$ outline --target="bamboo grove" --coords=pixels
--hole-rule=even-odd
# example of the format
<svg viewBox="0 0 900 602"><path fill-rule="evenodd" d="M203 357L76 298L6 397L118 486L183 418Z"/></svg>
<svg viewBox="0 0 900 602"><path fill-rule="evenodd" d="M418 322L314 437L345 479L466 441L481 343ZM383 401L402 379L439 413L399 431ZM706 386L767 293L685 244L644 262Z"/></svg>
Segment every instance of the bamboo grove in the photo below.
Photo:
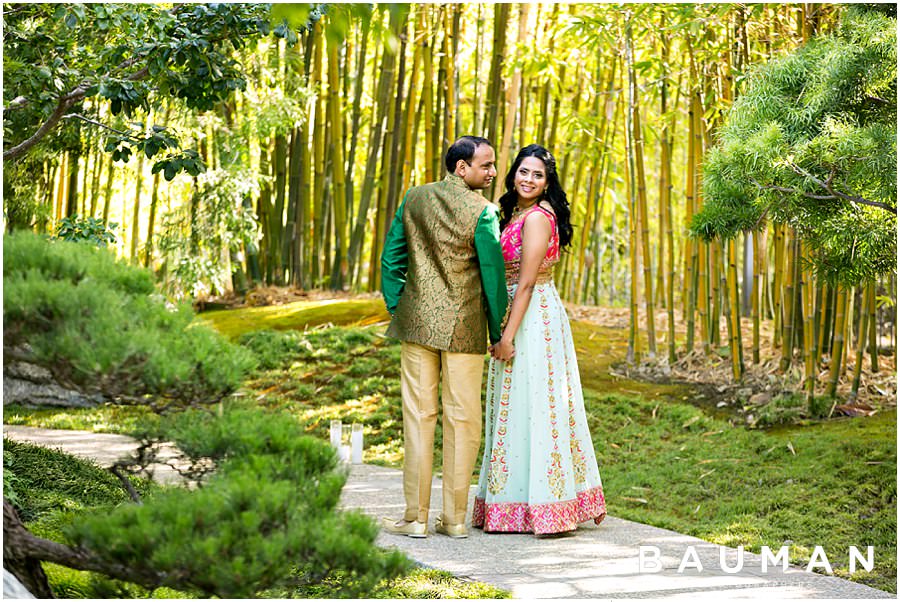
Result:
<svg viewBox="0 0 900 602"><path fill-rule="evenodd" d="M118 253L170 280L198 261L209 237L223 241L202 260L224 273L220 280L183 291L192 295L265 286L367 291L379 290L379 256L389 223L406 188L442 177L442 150L460 134L482 135L495 142L500 176L487 194L496 200L512 157L521 146L538 141L556 154L577 231L556 276L560 292L573 304L629 306L628 361L664 356L670 363L690 352L711 354L726 348L738 381L748 362L759 362L765 330L781 353L781 371L802 370L806 394L832 393L842 375L852 379L855 394L863 359L877 372L880 347L895 347L895 273L850 288L817 280L807 261L811 250L795 231L772 220L753 232L708 242L688 235L692 219L703 208L703 160L753 68L834 30L843 8L825 4L689 5L459 4L276 6L272 13L303 24L296 39L264 39L234 51L247 76L247 87L208 112L191 111L174 96L152 106L144 122L168 125L194 143L208 170L203 176L162 181L140 154L125 164L104 153L103 131L75 118L64 125L74 141L66 153L40 155L33 180L41 183L37 229L53 230L63 217L76 214L118 223ZM238 206L232 217L204 231L197 224L224 202ZM108 104L93 98L81 110L93 121L109 116ZM753 331L748 349L743 331Z"/></svg>

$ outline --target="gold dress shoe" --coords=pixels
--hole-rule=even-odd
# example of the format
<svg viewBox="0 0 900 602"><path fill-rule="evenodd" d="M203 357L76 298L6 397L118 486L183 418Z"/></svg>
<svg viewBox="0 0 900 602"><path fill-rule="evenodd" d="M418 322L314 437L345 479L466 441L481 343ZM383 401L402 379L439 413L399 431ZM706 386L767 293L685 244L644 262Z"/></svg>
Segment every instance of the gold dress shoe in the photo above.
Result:
<svg viewBox="0 0 900 602"><path fill-rule="evenodd" d="M435 527L436 532L440 534L446 535L452 538L468 538L468 533L465 524L444 524L442 516L436 518Z"/></svg>
<svg viewBox="0 0 900 602"><path fill-rule="evenodd" d="M416 521L407 521L403 519L396 520L391 518L382 518L381 523L383 529L388 532L393 534L404 535L414 538L427 538L427 524Z"/></svg>

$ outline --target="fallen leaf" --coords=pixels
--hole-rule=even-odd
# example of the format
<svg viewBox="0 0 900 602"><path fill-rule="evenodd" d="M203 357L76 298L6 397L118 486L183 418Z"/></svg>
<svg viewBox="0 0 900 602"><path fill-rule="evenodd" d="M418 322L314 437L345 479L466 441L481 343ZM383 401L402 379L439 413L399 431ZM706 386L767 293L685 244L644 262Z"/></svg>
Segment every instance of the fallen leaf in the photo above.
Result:
<svg viewBox="0 0 900 602"><path fill-rule="evenodd" d="M643 504L647 504L649 503L646 499L640 498L634 498L623 496L620 499L631 501Z"/></svg>
<svg viewBox="0 0 900 602"><path fill-rule="evenodd" d="M796 455L796 452L790 441L787 444L787 446L790 451L793 455Z"/></svg>
<svg viewBox="0 0 900 602"><path fill-rule="evenodd" d="M874 409L870 406L864 403L860 403L856 404L843 404L834 406L834 411L839 414L853 417L864 416L870 416L876 413L877 410Z"/></svg>
<svg viewBox="0 0 900 602"><path fill-rule="evenodd" d="M682 424L682 428L686 428L695 423L700 419L700 416L695 416L690 419L684 423Z"/></svg>

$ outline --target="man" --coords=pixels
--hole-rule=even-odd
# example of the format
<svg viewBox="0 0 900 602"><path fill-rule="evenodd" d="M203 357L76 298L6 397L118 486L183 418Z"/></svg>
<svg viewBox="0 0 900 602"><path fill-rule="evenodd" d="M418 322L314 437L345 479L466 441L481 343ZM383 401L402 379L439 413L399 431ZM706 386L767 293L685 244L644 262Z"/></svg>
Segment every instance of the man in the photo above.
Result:
<svg viewBox="0 0 900 602"><path fill-rule="evenodd" d="M393 317L387 335L401 339L401 388L404 428L404 490L406 509L401 520L382 519L384 530L413 537L426 537L431 492L433 443L438 407L438 382L442 381L443 433L443 511L434 524L436 532L456 538L468 537L465 522L470 481L481 438L481 386L486 345L486 325L492 345L500 340L500 325L507 303L503 258L499 240L499 209L475 191L488 188L496 175L494 149L485 138L465 136L451 144L444 159L448 174L442 181L410 188L393 220L382 254L382 289L387 308Z"/></svg>

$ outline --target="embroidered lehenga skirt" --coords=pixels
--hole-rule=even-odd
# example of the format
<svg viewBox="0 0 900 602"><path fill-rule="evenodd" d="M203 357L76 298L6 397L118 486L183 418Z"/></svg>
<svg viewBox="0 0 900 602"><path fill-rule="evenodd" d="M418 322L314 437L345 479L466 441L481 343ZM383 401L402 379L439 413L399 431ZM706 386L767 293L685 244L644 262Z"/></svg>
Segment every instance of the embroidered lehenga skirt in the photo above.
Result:
<svg viewBox="0 0 900 602"><path fill-rule="evenodd" d="M524 532L547 534L574 530L579 523L591 520L599 523L606 514L604 494L586 417L574 345L568 318L554 284L550 281L536 285L528 308L514 339L516 354L511 362L490 361L487 381L485 447L474 507L472 524L489 532Z"/></svg>

